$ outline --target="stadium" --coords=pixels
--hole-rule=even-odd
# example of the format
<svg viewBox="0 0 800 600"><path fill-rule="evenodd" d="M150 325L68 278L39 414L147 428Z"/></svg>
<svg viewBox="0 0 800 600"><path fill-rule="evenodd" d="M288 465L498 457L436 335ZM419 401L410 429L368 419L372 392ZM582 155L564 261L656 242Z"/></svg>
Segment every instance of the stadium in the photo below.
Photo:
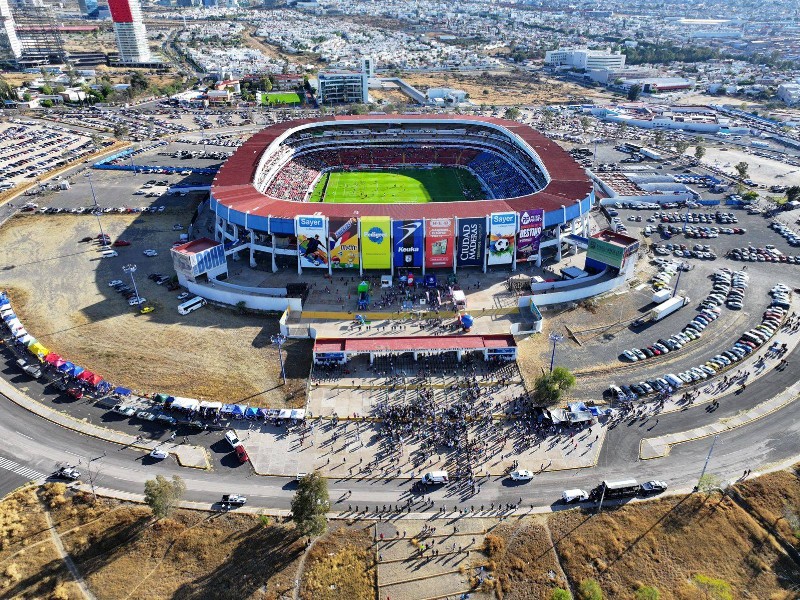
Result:
<svg viewBox="0 0 800 600"><path fill-rule="evenodd" d="M236 260L248 250L251 267L271 262L271 268L326 269L329 273L339 269L393 271L399 268L421 269L451 269L505 265L514 270L520 261L541 264L543 251L561 259L562 243L585 233L594 197L591 182L585 172L562 148L525 124L501 119L458 115L365 115L299 120L274 124L253 135L222 167L211 185L210 208L214 214L214 236Z"/></svg>

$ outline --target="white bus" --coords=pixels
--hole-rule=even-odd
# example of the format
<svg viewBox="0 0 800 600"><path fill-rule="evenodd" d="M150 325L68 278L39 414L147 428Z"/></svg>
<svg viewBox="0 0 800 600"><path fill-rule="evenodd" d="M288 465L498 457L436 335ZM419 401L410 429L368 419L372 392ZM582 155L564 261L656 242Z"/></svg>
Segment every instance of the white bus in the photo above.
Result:
<svg viewBox="0 0 800 600"><path fill-rule="evenodd" d="M186 315L195 310L207 304L206 300L203 297L196 296L189 300L178 306L177 311L182 315Z"/></svg>

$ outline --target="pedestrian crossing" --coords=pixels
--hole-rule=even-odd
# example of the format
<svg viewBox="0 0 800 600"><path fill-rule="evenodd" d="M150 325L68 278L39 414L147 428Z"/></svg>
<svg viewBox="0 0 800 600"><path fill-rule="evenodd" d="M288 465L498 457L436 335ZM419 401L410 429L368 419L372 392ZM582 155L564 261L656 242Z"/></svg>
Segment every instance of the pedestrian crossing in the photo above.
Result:
<svg viewBox="0 0 800 600"><path fill-rule="evenodd" d="M0 469L10 471L27 479L32 480L44 479L45 475L44 474L35 470L24 466L4 457L0 457Z"/></svg>

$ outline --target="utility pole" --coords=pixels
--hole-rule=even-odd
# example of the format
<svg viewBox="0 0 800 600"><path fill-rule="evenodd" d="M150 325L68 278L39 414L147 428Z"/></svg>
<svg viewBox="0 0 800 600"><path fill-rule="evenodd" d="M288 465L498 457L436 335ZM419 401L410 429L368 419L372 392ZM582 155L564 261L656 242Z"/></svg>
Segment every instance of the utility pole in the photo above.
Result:
<svg viewBox="0 0 800 600"><path fill-rule="evenodd" d="M97 502L97 498L96 493L94 482L95 476L92 471L92 463L106 456L105 450L102 455L98 456L87 461L87 474L95 503Z"/></svg>
<svg viewBox="0 0 800 600"><path fill-rule="evenodd" d="M698 479L698 485L695 486L693 491L698 491L700 482L702 479L705 473L711 457L714 447L719 435L715 435L710 448L700 475Z"/></svg>
<svg viewBox="0 0 800 600"><path fill-rule="evenodd" d="M553 347L551 356L550 369L550 373L552 373L554 366L556 347L557 343L561 342L563 340L563 336L560 334L554 332L549 335L549 340L553 343Z"/></svg>

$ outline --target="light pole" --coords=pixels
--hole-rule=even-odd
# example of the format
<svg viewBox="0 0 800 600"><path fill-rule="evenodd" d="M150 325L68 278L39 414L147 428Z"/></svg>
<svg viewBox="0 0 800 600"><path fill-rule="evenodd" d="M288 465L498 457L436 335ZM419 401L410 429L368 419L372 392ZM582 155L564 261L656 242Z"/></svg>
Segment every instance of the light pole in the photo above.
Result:
<svg viewBox="0 0 800 600"><path fill-rule="evenodd" d="M105 235L103 231L102 226L100 219L100 209L96 197L91 176L91 171L87 171L86 176L89 182L91 193L94 205L94 213L97 219L99 228L100 230L102 246L104 247L109 246Z"/></svg>
<svg viewBox="0 0 800 600"><path fill-rule="evenodd" d="M123 266L123 271L130 275L131 280L133 284L135 295L136 295L137 307L140 305L140 299L135 281L134 274L138 267L134 264L128 264Z"/></svg>
<svg viewBox="0 0 800 600"><path fill-rule="evenodd" d="M550 373L552 373L554 366L555 355L556 349L556 345L563 340L563 336L560 334L554 332L549 334L549 340L553 343L553 347L551 356L550 369Z"/></svg>
<svg viewBox="0 0 800 600"><path fill-rule="evenodd" d="M719 435L715 435L710 448L700 475L698 479L698 483L695 487L693 491L698 491L702 479L704 475L710 460L714 447Z"/></svg>
<svg viewBox="0 0 800 600"><path fill-rule="evenodd" d="M282 346L286 341L286 336L282 334L278 334L270 336L271 343L277 345L280 364L281 376L282 376L283 384L286 385L286 377L282 355Z"/></svg>

